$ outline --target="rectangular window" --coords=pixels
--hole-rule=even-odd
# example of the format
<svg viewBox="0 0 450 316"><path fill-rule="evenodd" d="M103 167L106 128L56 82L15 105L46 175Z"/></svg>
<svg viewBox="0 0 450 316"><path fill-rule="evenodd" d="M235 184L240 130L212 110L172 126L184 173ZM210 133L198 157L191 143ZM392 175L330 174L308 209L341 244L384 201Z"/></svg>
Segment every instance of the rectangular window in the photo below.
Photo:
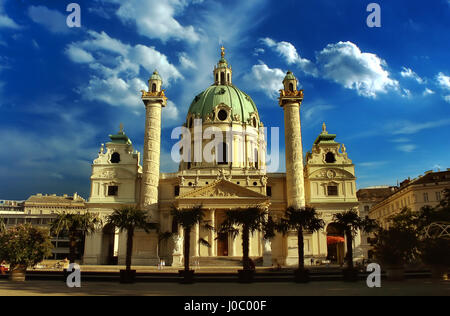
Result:
<svg viewBox="0 0 450 316"><path fill-rule="evenodd" d="M441 200L441 196L440 192L435 192L436 197L436 201L440 201Z"/></svg>
<svg viewBox="0 0 450 316"><path fill-rule="evenodd" d="M266 189L266 195L268 196L272 196L272 188L269 186L267 186Z"/></svg>
<svg viewBox="0 0 450 316"><path fill-rule="evenodd" d="M180 187L179 186L175 186L174 189L174 194L175 196L179 196L180 191Z"/></svg>
<svg viewBox="0 0 450 316"><path fill-rule="evenodd" d="M428 197L428 193L423 193L423 196L424 202L428 202L429 201Z"/></svg>
<svg viewBox="0 0 450 316"><path fill-rule="evenodd" d="M108 196L117 196L118 194L118 186L108 186Z"/></svg>
<svg viewBox="0 0 450 316"><path fill-rule="evenodd" d="M328 197L329 196L337 196L338 194L338 187L336 186L327 186Z"/></svg>
<svg viewBox="0 0 450 316"><path fill-rule="evenodd" d="M369 207L370 206L366 205L364 207L364 212L368 213L369 211Z"/></svg>

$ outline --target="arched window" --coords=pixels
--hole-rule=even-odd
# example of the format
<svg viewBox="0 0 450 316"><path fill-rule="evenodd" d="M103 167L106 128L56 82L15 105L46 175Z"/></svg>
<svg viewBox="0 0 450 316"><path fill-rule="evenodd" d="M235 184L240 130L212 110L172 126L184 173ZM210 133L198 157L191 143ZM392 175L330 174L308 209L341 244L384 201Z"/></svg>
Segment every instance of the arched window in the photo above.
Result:
<svg viewBox="0 0 450 316"><path fill-rule="evenodd" d="M334 154L332 152L328 152L325 157L325 161L328 163L334 163L336 160Z"/></svg>
<svg viewBox="0 0 450 316"><path fill-rule="evenodd" d="M227 74L227 82L230 83L230 74Z"/></svg>
<svg viewBox="0 0 450 316"><path fill-rule="evenodd" d="M218 149L217 162L219 165L224 164L228 164L228 145L224 142L220 144Z"/></svg>
<svg viewBox="0 0 450 316"><path fill-rule="evenodd" d="M219 78L218 77L218 73L216 73L216 82L218 82Z"/></svg>
<svg viewBox="0 0 450 316"><path fill-rule="evenodd" d="M152 92L156 92L156 85L154 82L152 85Z"/></svg>
<svg viewBox="0 0 450 316"><path fill-rule="evenodd" d="M289 83L289 89L290 91L294 91L294 88L293 83Z"/></svg>
<svg viewBox="0 0 450 316"><path fill-rule="evenodd" d="M254 163L255 169L259 169L258 152L258 151L255 147L254 152Z"/></svg>
<svg viewBox="0 0 450 316"><path fill-rule="evenodd" d="M189 119L188 128L192 128L193 124L193 118L192 117Z"/></svg>
<svg viewBox="0 0 450 316"><path fill-rule="evenodd" d="M116 152L114 152L111 156L110 162L113 163L119 163L120 161L120 154Z"/></svg>
<svg viewBox="0 0 450 316"><path fill-rule="evenodd" d="M225 82L225 76L224 72L221 72L221 80L220 84L223 85Z"/></svg>

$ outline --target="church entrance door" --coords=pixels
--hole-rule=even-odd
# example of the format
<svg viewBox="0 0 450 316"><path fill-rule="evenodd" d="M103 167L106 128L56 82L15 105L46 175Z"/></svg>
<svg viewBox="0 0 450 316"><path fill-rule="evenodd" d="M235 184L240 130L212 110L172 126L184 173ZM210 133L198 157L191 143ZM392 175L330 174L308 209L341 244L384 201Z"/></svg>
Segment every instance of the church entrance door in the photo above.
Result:
<svg viewBox="0 0 450 316"><path fill-rule="evenodd" d="M217 245L217 256L228 256L229 252L228 251L228 241L229 237L228 234L224 233L225 234L218 234ZM216 211L216 217L215 221L216 225L216 229L219 229L221 225L225 219L225 212Z"/></svg>

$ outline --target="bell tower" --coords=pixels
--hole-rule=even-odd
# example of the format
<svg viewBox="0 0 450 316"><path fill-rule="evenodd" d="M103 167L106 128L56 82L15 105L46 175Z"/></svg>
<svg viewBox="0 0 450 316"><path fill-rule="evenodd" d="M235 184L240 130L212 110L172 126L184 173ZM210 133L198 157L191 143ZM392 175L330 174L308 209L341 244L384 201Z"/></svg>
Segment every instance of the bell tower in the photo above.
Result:
<svg viewBox="0 0 450 316"><path fill-rule="evenodd" d="M303 167L303 159L300 114L300 106L303 100L303 90L297 90L297 80L291 71L288 71L283 81L284 89L280 90L279 105L283 108L284 112L285 138L286 179L287 197L288 207L292 207L299 208L305 206L305 200Z"/></svg>

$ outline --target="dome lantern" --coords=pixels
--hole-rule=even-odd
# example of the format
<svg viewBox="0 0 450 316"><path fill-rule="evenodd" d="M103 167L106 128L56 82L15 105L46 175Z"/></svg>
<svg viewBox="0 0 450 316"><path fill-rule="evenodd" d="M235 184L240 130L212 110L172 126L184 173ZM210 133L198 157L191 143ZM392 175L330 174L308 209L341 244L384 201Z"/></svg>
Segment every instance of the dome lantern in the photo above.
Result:
<svg viewBox="0 0 450 316"><path fill-rule="evenodd" d="M229 66L227 61L225 58L225 49L222 45L221 50L221 58L218 63L214 68L214 84L217 85L232 85L232 71L231 66Z"/></svg>

